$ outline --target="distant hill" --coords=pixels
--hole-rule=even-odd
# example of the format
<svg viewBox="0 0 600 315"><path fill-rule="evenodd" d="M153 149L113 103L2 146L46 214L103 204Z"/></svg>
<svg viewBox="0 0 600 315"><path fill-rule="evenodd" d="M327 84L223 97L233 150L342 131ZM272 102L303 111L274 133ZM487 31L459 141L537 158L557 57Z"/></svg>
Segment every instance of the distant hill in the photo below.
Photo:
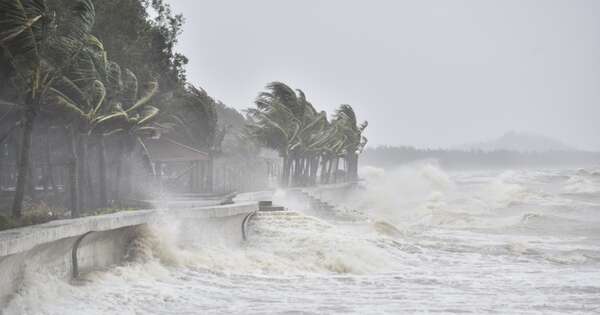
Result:
<svg viewBox="0 0 600 315"><path fill-rule="evenodd" d="M488 141L461 145L454 149L469 150L479 150L488 151L505 150L523 152L535 152L558 151L572 151L576 149L558 140L538 134L510 131L496 139Z"/></svg>

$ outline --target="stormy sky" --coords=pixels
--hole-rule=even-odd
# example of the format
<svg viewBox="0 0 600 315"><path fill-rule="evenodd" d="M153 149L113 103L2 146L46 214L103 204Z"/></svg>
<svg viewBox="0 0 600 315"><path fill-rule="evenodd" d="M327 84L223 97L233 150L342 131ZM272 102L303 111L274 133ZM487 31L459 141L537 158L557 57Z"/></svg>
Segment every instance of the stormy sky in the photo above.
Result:
<svg viewBox="0 0 600 315"><path fill-rule="evenodd" d="M345 103L353 105L360 119L370 121L367 135L371 145L414 145L420 147L448 147L497 137L510 130L538 133L555 138L578 148L600 150L600 1L557 0L469 0L361 0L216 0L212 1L168 0L174 11L185 14L186 24L178 49L191 59L187 68L189 81L208 90L211 95L238 109L250 108L255 97L268 81L279 80L305 91L314 105L331 113L336 106Z"/></svg>

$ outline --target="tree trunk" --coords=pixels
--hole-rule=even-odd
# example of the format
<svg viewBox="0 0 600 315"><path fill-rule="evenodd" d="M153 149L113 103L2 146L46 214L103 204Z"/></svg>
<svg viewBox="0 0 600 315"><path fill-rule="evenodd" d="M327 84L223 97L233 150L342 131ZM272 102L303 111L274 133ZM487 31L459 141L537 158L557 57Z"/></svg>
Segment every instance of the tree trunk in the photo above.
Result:
<svg viewBox="0 0 600 315"><path fill-rule="evenodd" d="M46 174L45 173L44 187L48 186L48 187L52 192L52 193L55 197L57 194L56 189L57 191L56 186L54 178L54 172L51 159L51 146L50 142L51 138L49 135L46 137L45 152Z"/></svg>
<svg viewBox="0 0 600 315"><path fill-rule="evenodd" d="M305 157L304 159L303 157L302 168L303 166L302 175L302 185L304 186L308 186L309 182L310 163L310 159L309 157Z"/></svg>
<svg viewBox="0 0 600 315"><path fill-rule="evenodd" d="M77 138L77 154L76 156L78 169L77 170L78 181L79 185L84 186L79 188L79 209L80 211L88 206L90 202L90 197L87 190L87 167L87 149L86 136L78 135Z"/></svg>
<svg viewBox="0 0 600 315"><path fill-rule="evenodd" d="M114 198L115 200L118 204L120 208L122 208L121 197L121 193L122 171L124 160L123 162L124 156L124 144L119 142L117 152L116 158L117 156L117 162L114 188L115 188Z"/></svg>
<svg viewBox="0 0 600 315"><path fill-rule="evenodd" d="M333 163L333 184L337 183L338 178L337 178L339 166L339 157L335 157Z"/></svg>
<svg viewBox="0 0 600 315"><path fill-rule="evenodd" d="M303 159L301 158L296 158L295 181L295 185L293 186L301 186L302 182L303 161Z"/></svg>
<svg viewBox="0 0 600 315"><path fill-rule="evenodd" d="M79 170L78 161L77 151L78 143L78 139L77 131L74 130L74 127L71 127L70 140L71 157L71 161L69 164L69 181L70 199L70 203L71 217L76 218L80 216L79 185L79 181L78 168Z"/></svg>
<svg viewBox="0 0 600 315"><path fill-rule="evenodd" d="M207 186L206 188L207 192L212 193L214 189L214 158L212 153L211 153L207 162L206 179Z"/></svg>
<svg viewBox="0 0 600 315"><path fill-rule="evenodd" d="M126 199L130 199L134 198L133 172L134 163L133 162L133 157L131 151L127 150L129 151L125 153L125 157L124 159L125 163L124 176L125 183L124 184L124 195Z"/></svg>
<svg viewBox="0 0 600 315"><path fill-rule="evenodd" d="M88 154L89 155L88 151L89 147L86 144L86 159L85 166L86 164L85 171L85 181L86 185L85 185L87 197L87 208L93 208L97 203L96 199L95 201L96 196L94 193L94 189L93 185L91 168L88 166L90 165L89 161L87 158Z"/></svg>
<svg viewBox="0 0 600 315"><path fill-rule="evenodd" d="M99 172L98 176L99 182L99 200L98 205L102 208L108 207L107 182L106 154L105 140L103 136L99 136L98 141L98 158Z"/></svg>
<svg viewBox="0 0 600 315"><path fill-rule="evenodd" d="M330 183L332 178L333 162L333 158L328 158L327 165L326 178L326 182L324 183L328 184Z"/></svg>
<svg viewBox="0 0 600 315"><path fill-rule="evenodd" d="M323 157L322 155L320 163L321 164L320 171L320 184L324 184L326 183L327 167L327 159L324 155Z"/></svg>
<svg viewBox="0 0 600 315"><path fill-rule="evenodd" d="M35 173L35 169L32 164L33 164L33 162L30 157L30 163L28 167L29 169L28 174L27 187L27 191L29 195L31 200L36 201L37 201L37 189L36 191L37 183Z"/></svg>
<svg viewBox="0 0 600 315"><path fill-rule="evenodd" d="M32 141L32 136L36 112L31 109L26 111L24 117L23 136L22 138L20 152L18 156L18 174L16 188L12 208L12 215L17 218L22 217L22 206L26 184L29 174L28 174L30 163L30 153Z"/></svg>
<svg viewBox="0 0 600 315"><path fill-rule="evenodd" d="M4 168L5 152L5 146L1 141L0 143L0 193L2 193L4 186L4 173L5 175Z"/></svg>
<svg viewBox="0 0 600 315"><path fill-rule="evenodd" d="M350 153L348 156L348 162L347 160L348 166L348 173L349 181L353 182L358 180L358 155L355 153Z"/></svg>
<svg viewBox="0 0 600 315"><path fill-rule="evenodd" d="M283 162L281 176L281 185L283 188L288 187L289 183L290 169L291 165L289 157L286 155L284 156L283 157Z"/></svg>
<svg viewBox="0 0 600 315"><path fill-rule="evenodd" d="M317 177L319 165L319 157L317 156L318 157L313 157L311 161L310 183L312 186L316 185L317 181Z"/></svg>
<svg viewBox="0 0 600 315"><path fill-rule="evenodd" d="M291 162L291 186L293 187L297 186L298 176L298 169L299 167L298 158L293 158Z"/></svg>

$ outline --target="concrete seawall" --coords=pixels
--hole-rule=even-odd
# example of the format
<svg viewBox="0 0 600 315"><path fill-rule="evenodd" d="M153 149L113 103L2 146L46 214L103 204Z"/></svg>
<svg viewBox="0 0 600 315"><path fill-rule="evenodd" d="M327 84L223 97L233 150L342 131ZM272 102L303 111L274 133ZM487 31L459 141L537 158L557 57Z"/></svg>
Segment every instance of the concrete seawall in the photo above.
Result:
<svg viewBox="0 0 600 315"><path fill-rule="evenodd" d="M192 241L198 237L204 239L215 236L233 243L243 240L242 225L244 217L259 209L255 201L247 203L213 207L163 210L146 210L127 212L68 220L53 221L45 224L0 232L0 308L7 303L23 284L27 275L38 272L49 273L60 278L69 279L75 277L79 274L101 269L123 262L130 242L138 234L139 229L149 224L159 224L163 222L180 222L178 237L183 241Z"/></svg>

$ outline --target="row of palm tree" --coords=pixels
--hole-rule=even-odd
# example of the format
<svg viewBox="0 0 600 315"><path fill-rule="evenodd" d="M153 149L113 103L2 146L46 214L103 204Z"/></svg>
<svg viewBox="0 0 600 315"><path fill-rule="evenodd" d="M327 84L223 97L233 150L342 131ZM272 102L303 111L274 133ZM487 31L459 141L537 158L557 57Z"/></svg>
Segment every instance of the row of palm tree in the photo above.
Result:
<svg viewBox="0 0 600 315"><path fill-rule="evenodd" d="M44 0L0 0L0 169L6 159L4 142L12 144L17 174L12 209L13 217L21 217L26 193L35 195L32 154L43 152L43 162L48 169L45 176L53 183L51 155L58 152L67 168L68 206L73 217L81 216L83 209L103 208L129 194L134 186L132 173L141 152L143 166L151 176L155 171L143 139L166 133L177 141L206 151L209 157L205 181L208 191L212 190L214 159L222 153L222 146L228 128L218 125L217 108L227 108L208 95L206 91L183 82L168 91L160 91L158 81L139 82L136 73L111 60L101 40L93 35L96 13L92 0L73 0L59 17L48 9ZM303 92L274 81L256 99L256 108L248 109L244 136L233 151L245 152L244 145L259 144L278 151L282 158L281 185L286 186L299 186L357 180L358 157L368 140L362 134L368 123L359 124L351 105L341 105L329 119L324 111L318 112ZM51 145L58 138L67 144L59 148Z"/></svg>
<svg viewBox="0 0 600 315"><path fill-rule="evenodd" d="M273 82L268 84L265 91L259 94L255 102L257 108L251 108L247 110L249 121L246 131L247 136L266 147L277 151L282 159L281 185L285 187L290 186L305 186L320 183L324 184L337 182L341 180L357 181L358 156L366 145L367 141L363 134L368 122L358 123L354 110L350 105L341 105L335 112L330 121L324 111L317 111L301 90L295 90L282 82ZM340 162L344 162L344 168L343 177L339 174Z"/></svg>
<svg viewBox="0 0 600 315"><path fill-rule="evenodd" d="M70 196L69 205L73 217L80 216L82 208L91 204L92 193L89 148L94 147L97 153L98 197L97 207L108 206L106 146L108 141L117 155L115 199L119 199L120 187L130 187L131 175L134 150L139 147L144 154L144 164L149 172L154 172L142 140L177 125L168 119L159 122L159 108L149 104L157 99L158 83L153 81L140 84L135 73L110 60L101 41L92 34L95 18L95 9L92 0L74 0L68 10L68 17L59 26L54 13L49 11L44 0L0 0L0 69L8 69L4 75L10 82L10 95L2 95L4 99L0 100L0 119L12 124L0 138L0 144L14 132L21 130L17 160L17 179L12 208L13 216L19 218L22 214L23 201L28 183L31 179L31 155L34 126L49 135L51 129L61 129L68 140L71 159L68 163ZM211 154L215 152L224 132L217 129L213 103L203 101L208 97L205 92L190 86L181 88L182 99L189 100L196 111L212 112L204 115L205 133L210 141L205 147L209 147ZM186 129L189 124L182 123Z"/></svg>

